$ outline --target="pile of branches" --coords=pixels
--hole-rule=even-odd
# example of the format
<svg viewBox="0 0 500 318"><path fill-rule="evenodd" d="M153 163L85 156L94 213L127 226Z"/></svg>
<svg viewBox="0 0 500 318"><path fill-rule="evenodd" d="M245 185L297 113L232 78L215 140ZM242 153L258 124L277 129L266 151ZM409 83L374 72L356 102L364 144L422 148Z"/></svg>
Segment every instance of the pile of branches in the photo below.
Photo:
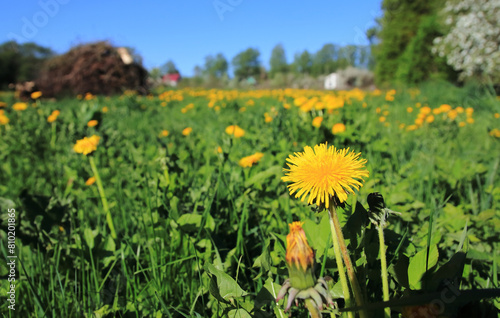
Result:
<svg viewBox="0 0 500 318"><path fill-rule="evenodd" d="M134 61L126 49L113 47L107 41L77 46L65 54L47 60L41 68L36 85L42 92L44 97L54 97L64 95L75 95L88 93L104 95L118 94L126 90L135 90L141 93L147 93L147 72L141 64Z"/></svg>

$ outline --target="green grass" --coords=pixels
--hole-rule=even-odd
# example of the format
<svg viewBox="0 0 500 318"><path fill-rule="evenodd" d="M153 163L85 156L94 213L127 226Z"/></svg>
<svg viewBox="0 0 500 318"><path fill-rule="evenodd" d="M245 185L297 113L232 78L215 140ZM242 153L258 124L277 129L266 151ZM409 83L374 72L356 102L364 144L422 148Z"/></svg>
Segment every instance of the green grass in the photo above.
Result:
<svg viewBox="0 0 500 318"><path fill-rule="evenodd" d="M272 301L287 275L284 256L289 222L302 219L309 240L316 252L317 270L338 280L326 215L291 197L281 179L286 158L292 153L325 141L339 148L349 147L367 159L370 175L358 195L349 197L349 206L339 215L366 299L372 304L382 300L377 232L363 222L367 195L375 191L383 194L388 208L403 214L391 217L385 233L388 256L391 299L398 299L416 285L406 286L398 274L406 259L412 268L418 268L419 253L436 245L439 257L435 271L460 251L466 251L463 273L457 274L463 290L477 288L498 288L500 192L499 168L500 140L488 134L500 124L494 113L500 112L500 100L489 91L475 87L456 88L441 83L420 87L420 94L412 97L409 89L398 89L393 102L368 93L361 101L354 98L331 114L323 110L301 111L293 105L293 96L320 94L312 92L233 92L234 98L223 98L215 103L220 109L208 108L210 91L196 97L192 90L179 91L184 100L169 100L164 108L158 96L149 98L133 95L89 100L67 99L58 101L40 100L36 106L20 112L12 111L13 96L0 94L0 99L9 105L4 112L10 123L0 127L0 164L1 254L6 258L7 208L16 208L16 252L18 256L16 284L16 312L10 311L5 300L8 285L6 279L0 280L0 311L6 317L200 317L239 316L282 317L284 306L282 302L277 306ZM101 177L118 239L111 238L104 208L96 184L87 187L84 182L93 175L88 158L72 150L75 141L94 134L102 137L97 149L92 155ZM418 116L417 102L435 109L442 104L474 108L474 123L459 127L463 113L454 122L437 114L434 121L412 131L406 129ZM237 164L240 158L263 152L265 156L254 166L244 169ZM225 127L236 123L245 130L245 137L234 138L225 133ZM339 121L346 125L346 132L333 136L330 128ZM484 301L476 309L486 313L499 303ZM317 115L325 116L321 128L314 128L310 122ZM339 285L332 286L331 293L343 307ZM45 120L56 109L62 112L53 125ZM379 121L378 107L389 112L384 123ZM91 129L85 124L91 119L99 119L99 125ZM188 137L180 133L188 126L194 129ZM274 117L273 121L264 123L265 112ZM180 110L190 103L195 105L184 114ZM170 131L167 137L159 136L163 129ZM0 275L6 277L7 272L2 265ZM305 308L293 310L305 316ZM246 105L251 98L256 105Z"/></svg>

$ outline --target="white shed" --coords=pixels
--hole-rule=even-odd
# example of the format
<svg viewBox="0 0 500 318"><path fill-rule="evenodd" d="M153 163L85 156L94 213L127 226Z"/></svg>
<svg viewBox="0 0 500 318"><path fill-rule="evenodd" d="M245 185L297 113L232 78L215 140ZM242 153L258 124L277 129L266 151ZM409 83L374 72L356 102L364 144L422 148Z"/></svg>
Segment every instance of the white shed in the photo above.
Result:
<svg viewBox="0 0 500 318"><path fill-rule="evenodd" d="M325 77L324 86L324 88L329 90L336 89L338 85L338 77L337 73L331 73Z"/></svg>

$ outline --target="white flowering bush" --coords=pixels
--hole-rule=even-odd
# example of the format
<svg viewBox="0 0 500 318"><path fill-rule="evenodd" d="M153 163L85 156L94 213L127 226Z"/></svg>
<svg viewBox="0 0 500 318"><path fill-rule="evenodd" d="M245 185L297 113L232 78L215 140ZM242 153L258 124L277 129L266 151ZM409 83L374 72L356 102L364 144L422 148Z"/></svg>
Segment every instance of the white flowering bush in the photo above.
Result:
<svg viewBox="0 0 500 318"><path fill-rule="evenodd" d="M484 79L489 79L497 83L500 81L500 28L499 24L500 16L500 0L448 0L443 13L445 20L445 24L449 27L449 31L445 36L439 37L434 40L433 52L446 59L448 64L456 70L460 72L461 79L473 77Z"/></svg>

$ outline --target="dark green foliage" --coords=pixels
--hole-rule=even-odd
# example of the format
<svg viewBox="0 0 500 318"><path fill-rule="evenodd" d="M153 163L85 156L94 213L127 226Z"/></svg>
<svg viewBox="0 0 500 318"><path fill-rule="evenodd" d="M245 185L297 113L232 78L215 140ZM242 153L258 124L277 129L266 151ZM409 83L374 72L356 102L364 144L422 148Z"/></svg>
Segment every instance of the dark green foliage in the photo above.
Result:
<svg viewBox="0 0 500 318"><path fill-rule="evenodd" d="M414 82L429 78L433 71L442 67L429 67L428 63L431 59L435 65L440 61L429 57L433 39L438 36L435 18L438 10L444 5L444 1L430 0L419 1L403 0L384 0L382 6L384 13L379 22L380 28L377 35L379 42L374 49L374 54L376 63L375 72L377 83L393 82L398 78ZM409 62L410 60L410 65L402 65ZM418 35L418 39L413 39ZM417 74L412 75L413 71Z"/></svg>
<svg viewBox="0 0 500 318"><path fill-rule="evenodd" d="M234 73L235 77L239 79L239 80L247 78L251 76L255 76L260 74L261 70L260 53L257 49L250 48L240 53L233 58L232 63L234 69Z"/></svg>
<svg viewBox="0 0 500 318"><path fill-rule="evenodd" d="M284 73L288 72L289 69L288 64L286 58L285 51L282 45L278 43L273 49L271 54L270 63L270 77L273 78L278 73Z"/></svg>
<svg viewBox="0 0 500 318"><path fill-rule="evenodd" d="M43 47L31 42L22 44L19 44L13 40L0 45L0 88L6 88L8 84L13 83L36 80L35 79L42 64L46 59L54 55L54 53L51 49Z"/></svg>
<svg viewBox="0 0 500 318"><path fill-rule="evenodd" d="M437 37L443 35L438 31L439 27L436 15L430 15L423 18L420 24L416 34L411 40L399 60L398 68L395 75L397 80L403 83L415 84L427 80L431 77L449 80L456 80L456 75L452 68L447 65L445 59L433 54L432 49L433 40Z"/></svg>

